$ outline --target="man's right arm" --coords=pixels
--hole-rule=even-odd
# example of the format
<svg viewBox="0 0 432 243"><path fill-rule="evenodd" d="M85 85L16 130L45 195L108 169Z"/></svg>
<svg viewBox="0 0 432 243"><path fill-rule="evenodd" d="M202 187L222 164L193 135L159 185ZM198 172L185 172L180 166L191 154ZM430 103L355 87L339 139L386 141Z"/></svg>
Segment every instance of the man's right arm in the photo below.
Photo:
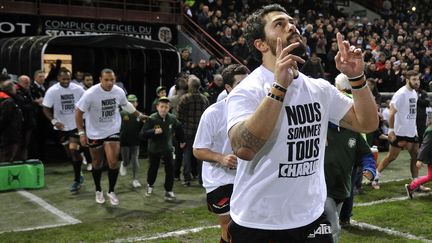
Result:
<svg viewBox="0 0 432 243"><path fill-rule="evenodd" d="M283 103L286 91L293 79L295 70L297 70L297 62L304 63L304 60L297 56L290 54L293 49L298 47L299 43L295 43L283 48L281 39L277 37L276 59L274 69L274 82L275 86L272 87L269 95L265 96L259 104L255 112L244 120L239 122L230 128L229 133L230 141L235 155L240 158L248 161L252 160L270 137L276 125ZM242 107L252 106L247 101L248 97L239 96L237 97L231 97L228 102L228 107L232 107L232 112ZM228 114L230 114L230 108L228 108Z"/></svg>
<svg viewBox="0 0 432 243"><path fill-rule="evenodd" d="M262 148L271 135L278 119L283 103L266 96L260 104L254 113L245 120L234 125L229 131L229 136L233 150L235 155L244 160L248 161L253 159L258 151Z"/></svg>
<svg viewBox="0 0 432 243"><path fill-rule="evenodd" d="M45 106L43 106L43 112L46 118L50 121L54 120L53 119L53 114L50 108L49 108Z"/></svg>
<svg viewBox="0 0 432 243"><path fill-rule="evenodd" d="M75 114L75 118L76 124L78 131L84 131L84 125L83 114L85 113L78 108L76 108Z"/></svg>
<svg viewBox="0 0 432 243"><path fill-rule="evenodd" d="M390 142L391 141L393 141L395 137L394 129L395 117L397 111L393 104L390 105L389 118L389 129L388 134Z"/></svg>

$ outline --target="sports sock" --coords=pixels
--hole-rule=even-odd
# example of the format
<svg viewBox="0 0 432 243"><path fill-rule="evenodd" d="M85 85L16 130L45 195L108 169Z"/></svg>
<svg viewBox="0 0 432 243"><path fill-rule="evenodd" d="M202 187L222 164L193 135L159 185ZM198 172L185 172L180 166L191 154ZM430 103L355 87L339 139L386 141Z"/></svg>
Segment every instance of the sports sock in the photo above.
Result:
<svg viewBox="0 0 432 243"><path fill-rule="evenodd" d="M74 171L74 181L79 182L80 182L81 172L81 167L82 161L72 161L72 163Z"/></svg>
<svg viewBox="0 0 432 243"><path fill-rule="evenodd" d="M96 189L96 191L102 191L101 186L101 178L102 170L100 169L93 168L92 170L92 174L93 176L94 182Z"/></svg>
<svg viewBox="0 0 432 243"><path fill-rule="evenodd" d="M380 179L381 173L377 171L376 174L375 178L373 179L376 181L378 181Z"/></svg>
<svg viewBox="0 0 432 243"><path fill-rule="evenodd" d="M113 192L115 187L119 172L119 171L118 167L117 169L108 169L108 175L109 185L109 189L108 193Z"/></svg>

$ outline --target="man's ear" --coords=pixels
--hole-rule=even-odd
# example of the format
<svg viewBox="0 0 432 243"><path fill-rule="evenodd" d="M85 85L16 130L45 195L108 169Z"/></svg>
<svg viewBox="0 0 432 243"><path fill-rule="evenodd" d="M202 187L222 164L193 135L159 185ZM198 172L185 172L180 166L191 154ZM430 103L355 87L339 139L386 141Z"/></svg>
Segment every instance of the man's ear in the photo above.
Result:
<svg viewBox="0 0 432 243"><path fill-rule="evenodd" d="M226 84L224 84L225 89L227 92L227 93L231 92L232 88L230 85Z"/></svg>
<svg viewBox="0 0 432 243"><path fill-rule="evenodd" d="M254 45L257 50L258 50L262 53L264 53L268 51L269 50L269 46L267 45L266 41L264 41L261 39L257 39L254 41Z"/></svg>

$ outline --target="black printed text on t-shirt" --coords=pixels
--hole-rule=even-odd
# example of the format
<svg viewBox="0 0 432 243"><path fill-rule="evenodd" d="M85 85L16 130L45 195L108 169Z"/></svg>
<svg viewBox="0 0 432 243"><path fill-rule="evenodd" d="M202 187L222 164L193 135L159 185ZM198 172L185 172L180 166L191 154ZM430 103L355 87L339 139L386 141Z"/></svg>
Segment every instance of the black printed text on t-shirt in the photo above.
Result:
<svg viewBox="0 0 432 243"><path fill-rule="evenodd" d="M287 163L280 163L279 170L279 177L294 178L311 175L316 173L319 154L320 142L321 126L320 122L322 118L321 107L318 102L305 104L289 106L285 106L288 123L287 147L288 159Z"/></svg>
<svg viewBox="0 0 432 243"><path fill-rule="evenodd" d="M62 94L64 95L60 95L61 103L61 109L63 114L68 114L73 113L75 108L74 95L72 94Z"/></svg>
<svg viewBox="0 0 432 243"><path fill-rule="evenodd" d="M100 122L107 122L112 121L113 117L114 117L115 111L117 107L117 103L115 98L111 98L113 99L109 99L103 100L101 102L101 117L99 118Z"/></svg>

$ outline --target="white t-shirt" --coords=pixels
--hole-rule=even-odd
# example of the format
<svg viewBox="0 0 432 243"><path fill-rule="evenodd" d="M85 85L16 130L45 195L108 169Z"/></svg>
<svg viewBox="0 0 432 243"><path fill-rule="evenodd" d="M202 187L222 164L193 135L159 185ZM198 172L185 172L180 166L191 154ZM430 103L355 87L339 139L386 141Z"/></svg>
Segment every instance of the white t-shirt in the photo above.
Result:
<svg viewBox="0 0 432 243"><path fill-rule="evenodd" d="M53 108L53 118L64 124L64 131L70 131L76 129L75 114L75 105L84 93L84 89L80 86L76 84L71 82L67 88L62 87L59 83L55 84L48 89L43 100L43 106L50 108Z"/></svg>
<svg viewBox="0 0 432 243"><path fill-rule="evenodd" d="M88 113L85 118L87 137L91 139L103 139L109 136L120 132L121 118L119 110L119 106L123 106L128 102L124 92L120 87L114 85L111 91L106 91L101 88L100 84L96 84L87 90L77 104L77 108L86 113Z"/></svg>
<svg viewBox="0 0 432 243"><path fill-rule="evenodd" d="M417 104L417 98L418 100L417 94L415 90L410 90L405 86L403 86L394 94L390 103L398 111L395 113L394 130L395 134L398 136L414 137L417 136L416 118Z"/></svg>
<svg viewBox="0 0 432 243"><path fill-rule="evenodd" d="M384 107L386 108L383 108L381 114L382 112L383 119L388 122L390 117L390 109L388 107ZM388 125L383 124L381 127L381 128L383 131L383 133L387 135L388 133Z"/></svg>
<svg viewBox="0 0 432 243"><path fill-rule="evenodd" d="M224 90L218 95L217 99L217 103L218 102L222 100L228 96L228 94L226 90Z"/></svg>
<svg viewBox="0 0 432 243"><path fill-rule="evenodd" d="M321 216L324 210L324 205L327 194L324 173L324 153L328 122L338 123L352 106L353 101L340 92L326 80L310 78L300 73L299 77L293 81L289 87L276 125L271 136L252 161L238 160L237 172L230 206L232 219L239 225L252 228L274 230L291 229L307 225ZM230 94L227 99L227 126L228 130L236 124L243 121L255 112L258 106L270 90L274 79L274 74L264 67L260 66L241 82Z"/></svg>
<svg viewBox="0 0 432 243"><path fill-rule="evenodd" d="M193 148L207 148L214 152L220 153L225 155L233 153L231 147L231 145L228 138L226 124L226 107L225 100L215 103L206 109L202 115L197 131L193 146ZM203 185L207 193L212 191L221 186L234 183L235 171L226 167L225 167L218 163L214 163L203 161L202 170L202 175Z"/></svg>

